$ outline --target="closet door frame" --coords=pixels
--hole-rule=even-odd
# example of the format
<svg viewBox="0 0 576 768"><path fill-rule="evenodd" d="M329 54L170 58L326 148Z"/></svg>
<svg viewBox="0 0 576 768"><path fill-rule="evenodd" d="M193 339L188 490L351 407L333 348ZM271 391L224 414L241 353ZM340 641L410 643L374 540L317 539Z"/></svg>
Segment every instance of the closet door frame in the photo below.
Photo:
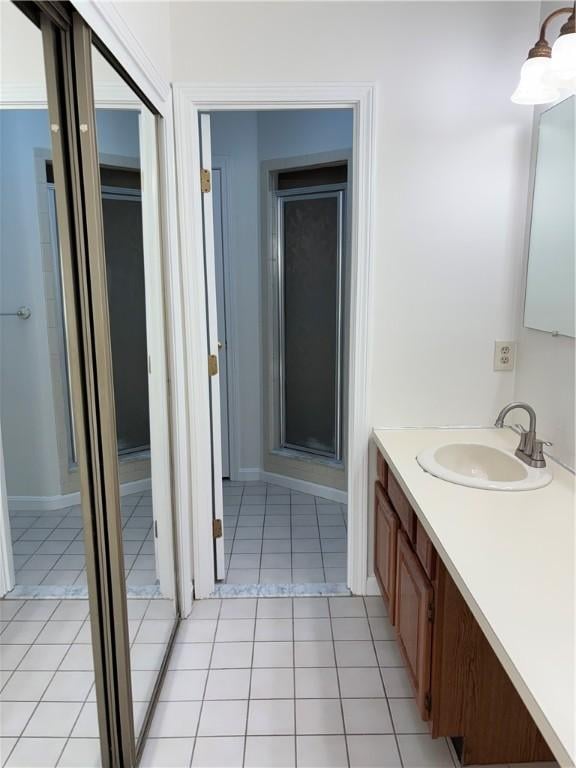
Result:
<svg viewBox="0 0 576 768"><path fill-rule="evenodd" d="M126 597L122 551L114 408L105 281L106 277L102 246L103 233L100 201L94 202L95 186L99 193L99 171L95 140L94 108L91 84L91 33L83 21L66 7L42 4L41 28L43 35L50 121L53 143L56 197L64 265L63 278L67 315L74 328L69 328L71 358L79 361L71 370L72 399L81 482L82 509L85 529L87 570L100 740L103 765L135 765L135 744L132 706ZM73 232L73 241L63 242ZM68 219L64 226L63 215Z"/></svg>

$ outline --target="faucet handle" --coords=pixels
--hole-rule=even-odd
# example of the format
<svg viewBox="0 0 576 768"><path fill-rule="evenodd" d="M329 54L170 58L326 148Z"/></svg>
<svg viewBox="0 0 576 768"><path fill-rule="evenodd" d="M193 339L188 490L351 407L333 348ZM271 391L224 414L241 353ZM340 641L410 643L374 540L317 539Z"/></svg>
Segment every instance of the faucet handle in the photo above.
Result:
<svg viewBox="0 0 576 768"><path fill-rule="evenodd" d="M545 463L543 450L543 446L551 447L554 443L544 440L536 439L533 446L532 457L531 457L534 462L538 462L538 466L545 466Z"/></svg>

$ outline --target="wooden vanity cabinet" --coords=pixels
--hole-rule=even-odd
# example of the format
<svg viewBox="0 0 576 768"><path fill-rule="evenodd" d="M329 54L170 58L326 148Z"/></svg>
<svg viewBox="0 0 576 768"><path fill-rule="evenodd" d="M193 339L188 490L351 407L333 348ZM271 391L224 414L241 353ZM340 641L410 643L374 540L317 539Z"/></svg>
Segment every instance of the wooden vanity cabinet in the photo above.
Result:
<svg viewBox="0 0 576 768"><path fill-rule="evenodd" d="M430 676L432 649L432 630L433 588L416 554L410 545L407 535L402 531L398 534L397 557L396 596L395 614L397 637L415 693L415 700L423 720L428 720L430 715Z"/></svg>
<svg viewBox="0 0 576 768"><path fill-rule="evenodd" d="M388 495L391 502L411 543L415 541L415 522L416 518L412 508L393 473L389 469L388 474Z"/></svg>
<svg viewBox="0 0 576 768"><path fill-rule="evenodd" d="M458 741L462 765L479 764L504 764L554 761L553 756L527 709L456 585L439 560L434 596L435 604L432 648L431 699L431 736L461 737Z"/></svg>
<svg viewBox="0 0 576 768"><path fill-rule="evenodd" d="M388 476L388 466L381 454L377 451L377 477L384 490L388 489L387 488Z"/></svg>
<svg viewBox="0 0 576 768"><path fill-rule="evenodd" d="M432 580L435 578L437 557L435 549L424 528L418 519L416 519L416 541L415 548L419 559L428 577Z"/></svg>
<svg viewBox="0 0 576 768"><path fill-rule="evenodd" d="M375 541L374 564L375 572L380 588L382 596L386 605L391 622L394 624L396 588L396 571L397 555L396 551L399 526L399 520L390 503L382 484L378 481L375 486Z"/></svg>
<svg viewBox="0 0 576 768"><path fill-rule="evenodd" d="M375 572L391 621L395 625L397 638L422 719L428 722L432 737L452 737L463 765L524 763L554 760L552 754L507 674L412 508L393 472L379 453L378 475L387 479L387 490L379 480L375 485Z"/></svg>

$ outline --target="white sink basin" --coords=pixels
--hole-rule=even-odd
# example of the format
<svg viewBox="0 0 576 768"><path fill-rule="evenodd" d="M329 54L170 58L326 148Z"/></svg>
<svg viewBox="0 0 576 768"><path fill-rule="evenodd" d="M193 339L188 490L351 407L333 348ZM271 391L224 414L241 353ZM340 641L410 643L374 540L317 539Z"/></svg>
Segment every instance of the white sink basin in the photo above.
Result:
<svg viewBox="0 0 576 768"><path fill-rule="evenodd" d="M417 461L424 470L437 477L449 482L480 489L491 490L514 491L532 490L546 486L552 479L552 473L546 468L539 469L529 467L512 453L482 444L468 443L464 444L452 443L425 450L417 456Z"/></svg>

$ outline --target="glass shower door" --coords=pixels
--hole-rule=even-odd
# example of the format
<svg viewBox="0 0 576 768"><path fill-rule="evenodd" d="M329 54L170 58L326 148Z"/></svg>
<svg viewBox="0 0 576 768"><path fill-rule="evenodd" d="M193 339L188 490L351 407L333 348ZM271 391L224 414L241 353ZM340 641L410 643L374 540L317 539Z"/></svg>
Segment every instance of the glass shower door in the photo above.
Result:
<svg viewBox="0 0 576 768"><path fill-rule="evenodd" d="M342 455L342 279L345 192L343 187L277 191L279 295L280 439L280 447L325 457L339 461Z"/></svg>

